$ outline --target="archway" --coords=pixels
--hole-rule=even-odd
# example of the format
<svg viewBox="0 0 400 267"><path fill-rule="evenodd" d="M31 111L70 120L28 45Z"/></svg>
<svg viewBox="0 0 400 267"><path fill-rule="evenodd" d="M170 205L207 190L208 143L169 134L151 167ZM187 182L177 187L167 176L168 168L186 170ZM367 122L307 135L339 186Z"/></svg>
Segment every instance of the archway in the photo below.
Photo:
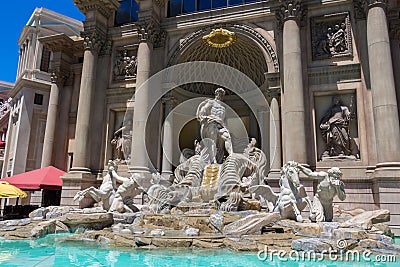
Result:
<svg viewBox="0 0 400 267"><path fill-rule="evenodd" d="M221 63L227 65L236 69L248 76L260 89L264 95L267 86L265 82L265 73L278 71L278 64L275 51L272 46L263 35L247 25L226 25L216 25L207 27L194 32L184 39L171 55L169 65L198 61L207 61ZM265 130L268 125L267 123L260 125L257 121L247 105L236 95L227 89L227 94L225 98L225 103L232 108L241 120L250 137L255 137L258 141L258 146L263 148L267 153L268 140L260 141L260 132ZM191 83L176 87L172 94L179 103L195 97L208 97L213 98L216 85L209 83ZM212 29L219 29L221 28L226 29L232 32L236 35L236 40L232 45L222 48L217 48L207 45L202 41L202 37L210 33ZM179 137L179 144L190 144L193 150L193 140L198 138L198 130L196 124L192 123L186 127L193 126L191 131L185 128L184 137ZM228 74L215 69L212 73L214 81L222 78L226 79ZM196 70L189 67L181 71L181 76L190 77ZM248 88L240 88L245 92ZM180 147L181 150L188 147Z"/></svg>

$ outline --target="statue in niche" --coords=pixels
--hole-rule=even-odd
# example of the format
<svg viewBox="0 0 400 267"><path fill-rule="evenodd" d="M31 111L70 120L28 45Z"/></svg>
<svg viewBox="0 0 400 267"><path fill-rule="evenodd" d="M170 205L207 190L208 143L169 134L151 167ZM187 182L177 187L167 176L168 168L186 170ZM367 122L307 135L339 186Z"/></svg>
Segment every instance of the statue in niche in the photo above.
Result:
<svg viewBox="0 0 400 267"><path fill-rule="evenodd" d="M125 120L125 123L116 131L114 133L113 140L112 138L111 143L115 148L115 157L114 162L118 164L120 164L125 163L130 161L131 154L132 134L132 121L131 117L129 117L130 119Z"/></svg>
<svg viewBox="0 0 400 267"><path fill-rule="evenodd" d="M132 137L132 133L133 127L132 129L133 121L133 115L131 112L124 120L124 127L122 127L122 138L123 140L122 145L122 149L124 157L126 162L130 162L131 156Z"/></svg>
<svg viewBox="0 0 400 267"><path fill-rule="evenodd" d="M117 163L118 163L122 162L125 158L124 159L123 146L124 140L123 135L123 131L125 128L125 126L123 126L118 129L118 130L114 132L114 136L112 140L111 139L111 143L115 148L116 155L114 156L116 157L114 161Z"/></svg>
<svg viewBox="0 0 400 267"><path fill-rule="evenodd" d="M135 56L129 56L127 50L125 50L120 53L115 62L113 71L116 79L122 79L127 78L134 77L136 76L137 64L137 57Z"/></svg>
<svg viewBox="0 0 400 267"><path fill-rule="evenodd" d="M330 157L341 157L345 158L350 156L350 158L355 159L359 159L359 153L357 145L354 140L350 137L349 130L349 126L352 115L353 115L348 107L342 104L339 96L334 96L332 99L332 106L326 111L321 120L319 124L324 141L326 145L326 149L322 154L322 159Z"/></svg>
<svg viewBox="0 0 400 267"><path fill-rule="evenodd" d="M336 195L342 201L344 201L346 197L343 180L341 182L342 173L338 167L334 167L330 169L326 172L322 171L317 172L307 168L299 164L298 169L311 178L318 179L319 183L318 184L317 191L314 197L310 217L311 222L331 222L333 218L333 200Z"/></svg>
<svg viewBox="0 0 400 267"><path fill-rule="evenodd" d="M221 88L215 89L215 99L208 99L202 102L198 107L196 115L201 125L201 136L202 140L208 139L212 140L215 144L215 146L211 146L212 150L216 148L217 151L211 151L210 155L212 156L211 163L222 163L223 158L225 149L230 156L233 153L231 137L229 132L225 125L225 108L222 103L223 98L225 94L225 90Z"/></svg>

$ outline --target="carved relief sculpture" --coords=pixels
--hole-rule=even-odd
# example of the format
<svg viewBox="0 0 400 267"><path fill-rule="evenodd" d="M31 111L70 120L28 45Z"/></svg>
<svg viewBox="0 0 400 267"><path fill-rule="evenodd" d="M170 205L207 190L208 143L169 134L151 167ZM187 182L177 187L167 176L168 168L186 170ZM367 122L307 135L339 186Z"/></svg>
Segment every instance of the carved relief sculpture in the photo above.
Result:
<svg viewBox="0 0 400 267"><path fill-rule="evenodd" d="M118 52L116 59L115 60L113 72L115 81L116 80L123 80L129 78L135 78L136 76L137 64L137 57L134 55L129 55L131 51L125 50Z"/></svg>
<svg viewBox="0 0 400 267"><path fill-rule="evenodd" d="M115 156L115 160L114 160L116 163L120 163L124 162L125 156L124 158L123 148L124 140L123 136L123 132L125 128L125 126L123 126L118 129L118 130L114 132L114 136L112 140L111 139L111 143L115 148L116 155Z"/></svg>
<svg viewBox="0 0 400 267"><path fill-rule="evenodd" d="M311 20L311 24L312 54L314 60L342 56L352 56L352 43L350 21L348 12L343 14L327 15L326 16L313 18Z"/></svg>

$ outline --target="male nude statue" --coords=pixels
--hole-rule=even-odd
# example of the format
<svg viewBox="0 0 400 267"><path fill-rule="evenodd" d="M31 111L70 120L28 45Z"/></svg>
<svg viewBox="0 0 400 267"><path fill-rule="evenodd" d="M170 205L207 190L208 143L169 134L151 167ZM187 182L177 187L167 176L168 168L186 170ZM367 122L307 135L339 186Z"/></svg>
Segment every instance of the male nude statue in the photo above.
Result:
<svg viewBox="0 0 400 267"><path fill-rule="evenodd" d="M215 92L215 99L208 99L204 101L198 106L197 113L197 118L200 122L201 126L201 136L202 140L207 139L211 139L215 144L211 149L211 163L221 163L224 155L224 147L230 156L233 152L232 147L231 137L229 132L225 125L225 108L223 105L222 101L225 94L225 90L221 88L217 88ZM216 147L217 151L215 151L215 145Z"/></svg>
<svg viewBox="0 0 400 267"><path fill-rule="evenodd" d="M133 203L133 198L142 193L143 191L142 187L136 181L141 178L139 174L135 173L130 177L128 178L117 175L114 176L115 180L122 184L118 188L115 194L114 199L109 210L109 211L122 213L127 212L131 213L139 211L137 207Z"/></svg>
<svg viewBox="0 0 400 267"><path fill-rule="evenodd" d="M333 218L333 200L336 194L341 201L345 200L346 196L344 188L344 184L342 180L341 182L342 173L339 168L333 167L326 172L322 171L313 171L299 164L298 167L303 173L312 178L319 180L317 191L314 197L313 202L313 211L310 216L310 220L314 222L323 222L321 221L331 222Z"/></svg>

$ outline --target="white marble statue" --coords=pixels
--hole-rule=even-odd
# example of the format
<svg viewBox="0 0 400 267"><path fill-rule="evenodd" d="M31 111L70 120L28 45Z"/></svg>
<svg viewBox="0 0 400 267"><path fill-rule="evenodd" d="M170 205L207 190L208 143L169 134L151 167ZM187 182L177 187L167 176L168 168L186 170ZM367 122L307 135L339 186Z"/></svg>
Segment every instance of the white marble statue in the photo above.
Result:
<svg viewBox="0 0 400 267"><path fill-rule="evenodd" d="M115 177L119 175L115 172L116 165L111 159L108 163L108 171L107 175L103 177L102 183L98 189L92 186L76 193L74 197L74 201L81 201L87 193L97 202L101 202L103 209L108 211L114 199L115 194L117 189Z"/></svg>
<svg viewBox="0 0 400 267"><path fill-rule="evenodd" d="M210 163L221 163L224 155L224 150L226 150L230 156L233 153L231 137L229 132L225 125L225 108L222 102L223 98L225 94L225 90L221 88L217 88L215 92L215 99L207 99L201 103L198 107L197 112L197 118L200 122L201 126L201 136L202 140L209 139L215 142L216 150L218 150L210 154L213 156ZM211 146L212 148L215 146Z"/></svg>
<svg viewBox="0 0 400 267"><path fill-rule="evenodd" d="M318 180L319 181L316 193L313 200L313 209L315 213L310 215L310 220L314 222L320 222L324 221L331 222L333 218L333 200L336 195L339 199L343 201L346 197L343 180L341 182L342 173L339 168L335 167L330 169L326 172L322 171L313 171L303 166L299 165L298 167L302 172L308 176Z"/></svg>
<svg viewBox="0 0 400 267"><path fill-rule="evenodd" d="M128 178L117 175L114 176L115 180L122 184L118 188L115 194L114 199L109 210L109 211L122 213L127 212L132 213L140 210L135 206L133 202L134 198L140 194L144 191L137 181L141 178L139 174L135 173L130 177Z"/></svg>
<svg viewBox="0 0 400 267"><path fill-rule="evenodd" d="M287 219L292 219L300 222L304 221L301 215L301 211L308 205L310 209L311 213L313 213L311 201L307 195L304 186L300 184L299 175L299 164L293 161L290 161L282 167L280 180L279 182L281 190L279 194L274 193L271 187L267 185L258 185L250 187L249 191L255 194L255 197L267 201L270 211L275 212L279 212L282 218Z"/></svg>

